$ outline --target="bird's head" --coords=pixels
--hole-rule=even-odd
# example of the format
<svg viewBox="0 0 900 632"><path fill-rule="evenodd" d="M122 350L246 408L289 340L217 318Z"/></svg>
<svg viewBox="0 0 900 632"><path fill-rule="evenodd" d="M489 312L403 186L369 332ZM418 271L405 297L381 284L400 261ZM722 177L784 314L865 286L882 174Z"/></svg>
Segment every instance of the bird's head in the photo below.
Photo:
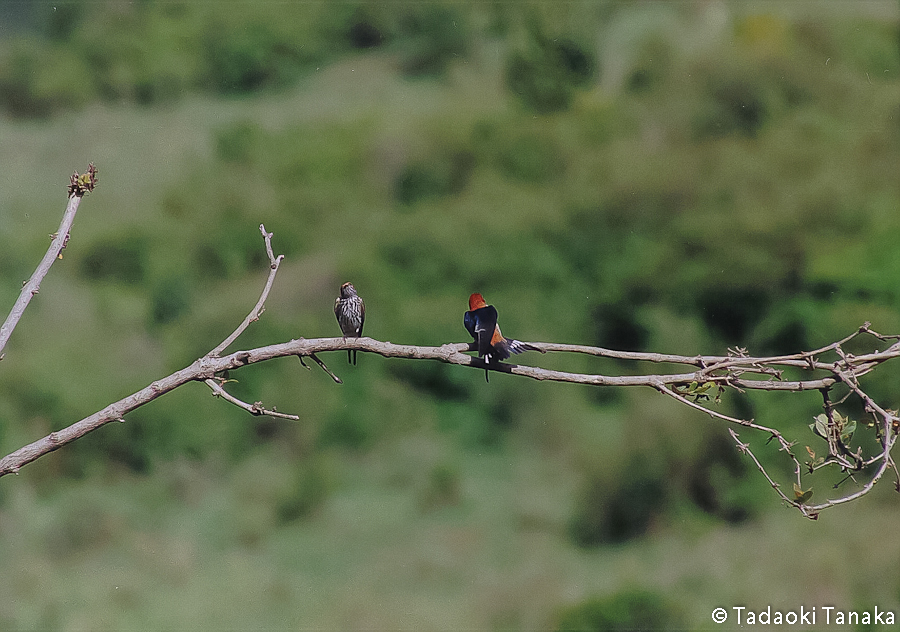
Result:
<svg viewBox="0 0 900 632"><path fill-rule="evenodd" d="M341 298L348 298L352 296L356 296L357 292L351 282L347 282L341 285L340 294Z"/></svg>
<svg viewBox="0 0 900 632"><path fill-rule="evenodd" d="M483 297L480 293L473 293L469 298L469 311L479 309L486 306L487 304Z"/></svg>

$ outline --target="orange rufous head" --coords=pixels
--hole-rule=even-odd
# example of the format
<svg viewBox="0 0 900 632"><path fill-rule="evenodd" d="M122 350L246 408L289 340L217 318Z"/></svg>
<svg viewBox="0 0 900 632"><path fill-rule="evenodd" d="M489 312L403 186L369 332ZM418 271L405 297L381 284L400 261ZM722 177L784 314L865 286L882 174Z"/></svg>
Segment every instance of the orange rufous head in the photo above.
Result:
<svg viewBox="0 0 900 632"><path fill-rule="evenodd" d="M469 311L479 309L487 305L483 297L480 293L473 293L469 298Z"/></svg>

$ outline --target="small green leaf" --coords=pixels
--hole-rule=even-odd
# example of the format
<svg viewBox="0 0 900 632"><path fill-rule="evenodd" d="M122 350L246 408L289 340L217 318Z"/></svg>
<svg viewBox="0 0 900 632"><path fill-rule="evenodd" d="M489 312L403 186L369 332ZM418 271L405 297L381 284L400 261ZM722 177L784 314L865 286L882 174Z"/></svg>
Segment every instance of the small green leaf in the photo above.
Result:
<svg viewBox="0 0 900 632"><path fill-rule="evenodd" d="M827 439L828 417L823 413L815 417L815 421L814 424L810 424L810 429L817 435L823 438Z"/></svg>
<svg viewBox="0 0 900 632"><path fill-rule="evenodd" d="M857 427L857 423L856 420L851 420L847 419L841 431L841 439L844 443L848 443L850 440Z"/></svg>

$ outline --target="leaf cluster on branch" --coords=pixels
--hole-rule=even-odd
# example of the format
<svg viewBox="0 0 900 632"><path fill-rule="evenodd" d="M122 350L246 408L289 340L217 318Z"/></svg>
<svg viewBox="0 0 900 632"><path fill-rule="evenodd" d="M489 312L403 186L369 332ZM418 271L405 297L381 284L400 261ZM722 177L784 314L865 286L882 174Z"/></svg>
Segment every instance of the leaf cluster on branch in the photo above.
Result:
<svg viewBox="0 0 900 632"><path fill-rule="evenodd" d="M573 373L505 363L487 363L466 353L474 350L472 343L450 343L435 347L394 344L369 338L305 338L222 355L253 322L259 319L284 255L274 255L271 232L260 226L270 270L259 299L247 316L225 340L188 366L165 377L83 419L23 447L0 459L0 476L4 476L110 422L125 422L124 415L189 382L203 381L215 395L253 414L296 420L300 417L263 406L262 402L246 403L226 391L226 373L246 365L295 355L308 370L303 358L310 358L338 384L342 382L318 356L328 351L357 350L392 358L430 360L544 380L610 387L645 386L727 424L738 450L748 457L785 504L814 520L822 510L858 499L871 491L889 470L895 476L895 486L900 493L900 474L891 453L900 432L898 411L883 407L865 391L859 380L886 362L900 356L900 336L879 334L867 323L843 339L811 351L771 357L753 357L743 348L730 349L724 356L685 356L669 354L619 351L590 346L539 342L529 343L543 352L576 353L598 357L678 366L682 370L656 374L612 375ZM820 391L825 411L814 419L809 430L826 442L827 451L821 455L806 445L807 460L801 461L796 441L790 441L773 423L730 416L715 409L723 393L729 389L737 391ZM69 188L69 200L60 228L52 237L51 246L23 290L0 331L0 355L33 295L37 294L41 281L66 245L81 198L97 184L97 172L92 164L84 175L74 174ZM743 428L768 435L768 442L785 455L794 471L790 490L774 478L737 431ZM813 504L813 489L804 489L804 476L826 467L837 468L858 483L856 489ZM852 437L861 431L860 424L838 412L838 407L857 397L867 415L866 429L873 434L877 448L866 453L861 445L851 448ZM863 335L887 347L858 356L845 352L846 344ZM808 379L784 380L786 370L808 374Z"/></svg>

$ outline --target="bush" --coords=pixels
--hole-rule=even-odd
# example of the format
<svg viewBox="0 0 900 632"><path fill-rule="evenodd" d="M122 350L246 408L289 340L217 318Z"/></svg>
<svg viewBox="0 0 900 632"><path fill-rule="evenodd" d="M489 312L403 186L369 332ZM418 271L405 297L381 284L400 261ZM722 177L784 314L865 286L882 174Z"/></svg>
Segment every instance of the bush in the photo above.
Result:
<svg viewBox="0 0 900 632"><path fill-rule="evenodd" d="M109 101L122 101L147 104L173 100L182 96L185 91L198 85L202 67L201 54L200 22L194 12L166 11L163 6L147 4L118 11L91 15L71 36L67 54L84 60L96 81L98 96Z"/></svg>
<svg viewBox="0 0 900 632"><path fill-rule="evenodd" d="M575 88L589 84L595 74L596 62L590 53L571 40L563 38L548 39L537 34L529 47L522 51L516 51L511 54L507 64L506 78L507 87L530 109L538 113L543 114L566 110L570 106Z"/></svg>
<svg viewBox="0 0 900 632"><path fill-rule="evenodd" d="M642 324L638 313L633 304L626 302L621 302L614 304L601 304L593 309L592 318L594 333L592 344L603 347L617 350L646 351L650 337L650 330Z"/></svg>
<svg viewBox="0 0 900 632"><path fill-rule="evenodd" d="M429 474L426 485L418 494L418 503L421 511L431 511L446 507L458 506L462 497L460 475L456 467L445 464L435 465Z"/></svg>
<svg viewBox="0 0 900 632"><path fill-rule="evenodd" d="M614 482L596 475L590 478L584 487L569 524L569 535L578 546L591 547L609 543L619 543L644 535L655 517L663 513L667 486L661 475L648 470L646 464L638 462L627 468Z"/></svg>
<svg viewBox="0 0 900 632"><path fill-rule="evenodd" d="M179 275L167 277L156 284L151 294L150 325L165 325L178 319L189 309L190 303L191 289L184 277Z"/></svg>
<svg viewBox="0 0 900 632"><path fill-rule="evenodd" d="M352 47L356 49L365 49L377 47L384 43L386 39L385 29L376 15L366 7L357 7L349 19L345 31L345 37Z"/></svg>
<svg viewBox="0 0 900 632"><path fill-rule="evenodd" d="M215 147L217 156L224 162L245 165L249 165L255 157L254 150L266 140L259 126L252 122L245 120L233 124L217 131L215 138Z"/></svg>
<svg viewBox="0 0 900 632"><path fill-rule="evenodd" d="M114 8L88 3L64 4L36 20L44 38L33 40L20 39L0 44L0 107L18 117L42 117L83 106L95 98L146 104L178 98L190 89L201 88L228 94L249 92L273 86L283 86L312 63L343 52L347 47L340 33L345 11L314 3L254 7L254 12L213 11L203 4L143 2L117 4Z"/></svg>
<svg viewBox="0 0 900 632"><path fill-rule="evenodd" d="M22 39L11 42L0 60L0 107L13 116L25 118L40 118L49 116L63 110L80 108L89 102L96 95L91 70L80 57L62 54L58 47L42 47L37 41Z"/></svg>
<svg viewBox="0 0 900 632"><path fill-rule="evenodd" d="M479 153L495 164L505 176L516 181L541 184L554 180L565 172L565 163L563 153L554 137L539 127L522 129L522 122L518 119L502 121L481 121L473 127L473 141Z"/></svg>
<svg viewBox="0 0 900 632"><path fill-rule="evenodd" d="M370 445L374 437L374 432L371 426L371 418L362 410L355 407L345 407L331 414L323 424L319 437L319 441L322 446L336 446L355 450L362 449Z"/></svg>
<svg viewBox="0 0 900 632"><path fill-rule="evenodd" d="M698 314L708 328L719 335L730 344L744 344L749 334L757 323L761 322L773 298L770 292L763 288L748 287L724 286L699 290L695 300Z"/></svg>
<svg viewBox="0 0 900 632"><path fill-rule="evenodd" d="M765 126L787 108L799 105L809 100L811 91L810 80L799 74L794 66L776 58L764 62L753 58L740 59L731 63L709 62L703 63L691 73L704 78L701 88L702 104L695 116L694 129L697 138L739 135L751 138L757 137Z"/></svg>
<svg viewBox="0 0 900 632"><path fill-rule="evenodd" d="M329 485L327 473L321 462L315 461L311 463L303 464L297 467L292 484L287 492L282 495L277 504L277 517L283 523L289 523L308 516L321 506L328 497Z"/></svg>
<svg viewBox="0 0 900 632"><path fill-rule="evenodd" d="M566 608L560 612L555 629L561 631L593 631L602 632L627 631L632 632L684 629L680 611L663 597L653 592L638 590L627 590L605 598L593 598Z"/></svg>
<svg viewBox="0 0 900 632"><path fill-rule="evenodd" d="M222 209L218 220L222 222L216 229L204 232L197 239L192 252L193 265L202 279L230 279L238 277L248 271L263 268L267 263L265 251L260 247L260 233L247 230L233 230L233 226L241 226L244 220L240 210L234 207Z"/></svg>
<svg viewBox="0 0 900 632"><path fill-rule="evenodd" d="M398 36L401 53L401 69L405 74L415 76L432 75L441 75L446 71L451 61L461 58L466 52L467 43L471 37L465 16L451 7L434 4L421 4L415 3L407 6L400 19Z"/></svg>
<svg viewBox="0 0 900 632"><path fill-rule="evenodd" d="M149 243L145 236L137 234L129 234L123 237L103 239L91 246L81 264L82 275L91 280L116 281L135 285L143 283L146 277L146 268Z"/></svg>
<svg viewBox="0 0 900 632"><path fill-rule="evenodd" d="M460 192L465 186L474 165L472 155L464 150L448 154L435 156L427 160L410 163L397 177L394 188L397 201L406 206L411 206L421 201L455 194Z"/></svg>
<svg viewBox="0 0 900 632"><path fill-rule="evenodd" d="M244 29L233 29L227 37L223 37L219 27L212 28L209 33L206 47L206 54L208 69L208 79L214 88L223 93L242 93L251 92L262 87L283 84L290 74L291 58L288 42L279 42L274 32L267 25L250 23Z"/></svg>
<svg viewBox="0 0 900 632"><path fill-rule="evenodd" d="M388 366L388 370L391 375L422 394L440 401L465 401L470 398L470 394L464 383L457 378L458 372L452 371L447 365L440 363L394 363Z"/></svg>

